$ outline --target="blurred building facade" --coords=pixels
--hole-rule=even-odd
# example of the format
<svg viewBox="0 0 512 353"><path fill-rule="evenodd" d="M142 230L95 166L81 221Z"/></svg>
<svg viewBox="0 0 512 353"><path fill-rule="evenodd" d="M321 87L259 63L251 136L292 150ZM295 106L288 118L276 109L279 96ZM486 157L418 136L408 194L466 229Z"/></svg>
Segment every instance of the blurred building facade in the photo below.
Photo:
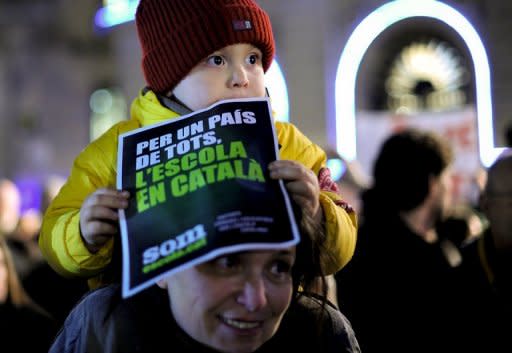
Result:
<svg viewBox="0 0 512 353"><path fill-rule="evenodd" d="M38 178L42 181L55 174L66 176L74 158L91 138L91 119L101 118L101 106L116 99L119 109L112 111L114 120L128 118L129 104L144 83L140 68L140 55L134 23L128 22L105 30L94 27L94 15L104 2L97 0L0 0L0 170L0 175L12 178ZM406 113L463 110L476 104L475 66L467 47L459 34L448 26L432 18L418 17L399 21L377 36L367 49L356 76L355 103L357 111ZM277 47L277 57L287 83L290 108L290 120L321 146L336 146L336 107L335 86L339 60L348 40L361 21L387 1L379 0L259 0L260 5L268 11L273 23ZM512 2L498 0L454 0L444 2L464 15L477 31L484 44L490 64L493 121L492 125L496 146L505 145L504 132L507 125L512 123L512 100L507 96L512 89L512 67L508 63L511 51L508 34L512 27L508 16L512 15ZM420 51L432 56L426 67L433 68L426 74L407 66L407 57ZM91 97L98 89L107 89L111 98L97 95L96 106ZM437 59L439 67L449 71L435 71ZM419 3L434 0L415 0Z"/></svg>

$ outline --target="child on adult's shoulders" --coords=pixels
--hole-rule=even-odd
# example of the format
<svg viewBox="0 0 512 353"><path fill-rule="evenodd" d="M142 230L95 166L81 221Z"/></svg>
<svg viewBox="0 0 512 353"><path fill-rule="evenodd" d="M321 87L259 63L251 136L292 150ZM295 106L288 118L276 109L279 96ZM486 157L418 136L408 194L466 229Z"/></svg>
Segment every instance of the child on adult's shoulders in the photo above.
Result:
<svg viewBox="0 0 512 353"><path fill-rule="evenodd" d="M114 189L116 174L117 141L120 134L145 126L165 121L208 106L223 99L265 97L266 93L264 79L274 57L275 45L269 16L252 0L215 1L197 0L141 0L136 11L136 24L142 51L142 68L147 85L133 102L131 108L131 119L118 123L84 149L75 160L70 176L45 213L39 243L45 257L55 270L65 276L92 278L91 287L102 282L101 276L112 259L113 241L119 241L118 210L128 207L128 191ZM300 132L293 124L275 121L280 158L268 166L271 179L283 179L291 197L302 211L304 218L311 219L318 232L310 232L314 237L325 234L323 256L326 274L333 274L342 268L351 258L355 249L357 221L355 213L341 198L326 166L326 156L323 150Z"/></svg>

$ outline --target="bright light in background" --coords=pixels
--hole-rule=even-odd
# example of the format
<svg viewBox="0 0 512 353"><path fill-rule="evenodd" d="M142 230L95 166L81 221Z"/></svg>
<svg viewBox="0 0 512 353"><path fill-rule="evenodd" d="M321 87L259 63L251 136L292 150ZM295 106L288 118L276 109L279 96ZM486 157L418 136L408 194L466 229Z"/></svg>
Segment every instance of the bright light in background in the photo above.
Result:
<svg viewBox="0 0 512 353"><path fill-rule="evenodd" d="M42 187L37 177L26 176L15 179L15 183L19 190L21 198L21 202L20 213L22 214L26 212L31 209L41 210L42 201L42 196L43 192Z"/></svg>
<svg viewBox="0 0 512 353"><path fill-rule="evenodd" d="M139 0L108 0L104 1L104 6L98 10L95 16L95 25L101 28L107 28L121 24L130 21L134 20L136 10Z"/></svg>
<svg viewBox="0 0 512 353"><path fill-rule="evenodd" d="M280 121L289 122L289 104L287 87L285 79L279 64L275 58L270 67L266 73L265 81L268 89L271 100L271 105L275 115L274 115L276 120Z"/></svg>
<svg viewBox="0 0 512 353"><path fill-rule="evenodd" d="M90 95L89 104L91 109L90 122L90 141L94 140L116 123L122 120L126 119L128 112L127 103L121 91L115 88L103 88L95 91Z"/></svg>
<svg viewBox="0 0 512 353"><path fill-rule="evenodd" d="M332 180L336 182L340 180L341 178L345 173L347 169L347 167L345 163L342 159L338 158L332 158L327 160L327 166L331 172L331 176Z"/></svg>
<svg viewBox="0 0 512 353"><path fill-rule="evenodd" d="M266 74L266 84L269 91L272 106L276 120L285 122L289 121L289 104L287 86L284 76L278 62L275 58L272 64ZM101 28L109 28L127 22L134 21L136 9L140 0L105 0L102 8L98 10L95 16L95 25Z"/></svg>
<svg viewBox="0 0 512 353"><path fill-rule="evenodd" d="M336 144L337 152L349 161L357 158L356 143L356 122L355 91L358 71L363 58L368 48L378 35L395 23L407 18L416 17L429 17L443 22L454 29L464 40L473 59L475 70L478 135L481 162L485 166L489 166L504 149L494 147L494 138L492 122L492 105L489 63L484 46L477 32L464 16L449 6L436 0L396 0L383 5L375 10L362 21L352 33L341 55L337 70L335 88L336 124Z"/></svg>
<svg viewBox="0 0 512 353"><path fill-rule="evenodd" d="M108 112L112 108L113 102L113 96L109 90L105 89L101 89L94 91L90 98L90 105L91 111L95 113L104 114Z"/></svg>

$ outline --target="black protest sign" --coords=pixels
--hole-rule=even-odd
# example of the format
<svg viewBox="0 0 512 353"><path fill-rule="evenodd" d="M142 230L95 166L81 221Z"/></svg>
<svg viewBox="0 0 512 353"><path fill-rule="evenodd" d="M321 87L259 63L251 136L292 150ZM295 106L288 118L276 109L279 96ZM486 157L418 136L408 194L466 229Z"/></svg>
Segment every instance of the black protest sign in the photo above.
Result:
<svg viewBox="0 0 512 353"><path fill-rule="evenodd" d="M278 147L268 99L238 99L222 101L206 109L160 124L134 130L119 137L117 188L131 191L129 208L120 211L120 223L123 252L123 296L127 297L151 285L159 279L176 271L208 260L226 253L254 249L275 249L289 247L300 241L289 198L282 181L270 180L267 165L278 158Z"/></svg>

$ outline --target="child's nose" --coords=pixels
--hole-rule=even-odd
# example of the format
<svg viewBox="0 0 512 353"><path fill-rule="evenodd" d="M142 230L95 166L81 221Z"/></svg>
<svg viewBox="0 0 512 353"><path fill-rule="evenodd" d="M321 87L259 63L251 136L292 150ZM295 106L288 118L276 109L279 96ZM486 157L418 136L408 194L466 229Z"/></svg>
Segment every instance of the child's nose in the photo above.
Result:
<svg viewBox="0 0 512 353"><path fill-rule="evenodd" d="M241 66L234 68L232 73L231 82L231 86L234 87L244 87L248 86L249 82L247 73L245 69Z"/></svg>

